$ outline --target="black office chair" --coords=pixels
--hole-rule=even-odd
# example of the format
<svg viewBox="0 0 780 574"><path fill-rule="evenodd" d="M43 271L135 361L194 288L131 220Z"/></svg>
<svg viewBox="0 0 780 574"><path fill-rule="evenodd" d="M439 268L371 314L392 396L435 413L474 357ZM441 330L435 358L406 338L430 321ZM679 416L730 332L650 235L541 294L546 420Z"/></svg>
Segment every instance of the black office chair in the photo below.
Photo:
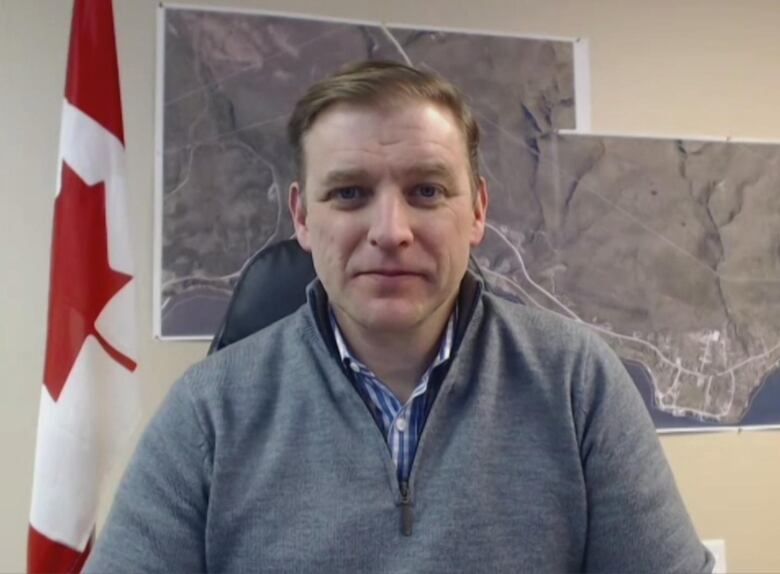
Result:
<svg viewBox="0 0 780 574"><path fill-rule="evenodd" d="M306 301L305 287L316 277L311 255L302 249L295 239L288 239L270 246L257 252L247 261L234 289L224 318L210 345L209 354L250 335L294 312Z"/></svg>
<svg viewBox="0 0 780 574"><path fill-rule="evenodd" d="M306 287L316 276L311 255L302 249L295 239L288 239L270 246L257 252L247 261L237 282L222 323L215 335L209 349L209 354L250 335L294 312L306 301ZM472 256L469 263L469 268L482 279L486 290L490 290L481 270Z"/></svg>

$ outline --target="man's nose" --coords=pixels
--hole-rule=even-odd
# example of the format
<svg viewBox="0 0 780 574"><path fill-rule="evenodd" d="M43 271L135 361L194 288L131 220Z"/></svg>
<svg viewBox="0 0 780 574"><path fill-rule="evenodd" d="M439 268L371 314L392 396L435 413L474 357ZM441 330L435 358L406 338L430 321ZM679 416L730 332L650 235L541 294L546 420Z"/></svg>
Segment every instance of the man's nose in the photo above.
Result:
<svg viewBox="0 0 780 574"><path fill-rule="evenodd" d="M401 193L379 193L371 214L371 219L368 237L370 244L381 249L394 249L410 245L413 240L410 207Z"/></svg>

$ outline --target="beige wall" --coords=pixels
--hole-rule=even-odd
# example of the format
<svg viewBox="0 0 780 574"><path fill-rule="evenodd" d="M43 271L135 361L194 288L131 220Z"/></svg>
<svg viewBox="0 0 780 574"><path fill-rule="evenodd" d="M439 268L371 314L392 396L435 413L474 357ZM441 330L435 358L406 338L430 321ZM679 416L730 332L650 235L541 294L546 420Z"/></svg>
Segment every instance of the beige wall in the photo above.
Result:
<svg viewBox="0 0 780 574"><path fill-rule="evenodd" d="M780 3L772 0L715 1L579 0L482 0L478 3L449 0L398 0L393 2L357 0L212 0L209 4L299 12L357 19L370 19L532 34L589 38L591 50L593 131L633 134L728 136L780 140L780 115L775 109L780 97ZM46 318L50 229L60 113L71 3L65 0L0 0L0 271L0 363L4 379L0 385L0 434L5 452L0 493L0 571L20 571L24 568L27 519ZM780 571L780 432L747 432L701 436L667 437L662 440L701 537L725 539L731 571ZM205 352L205 344L159 343L151 339L151 298L156 0L114 0L123 92L133 232L135 237L141 313L140 370L147 416L152 412L177 374ZM109 497L116 477L105 494Z"/></svg>

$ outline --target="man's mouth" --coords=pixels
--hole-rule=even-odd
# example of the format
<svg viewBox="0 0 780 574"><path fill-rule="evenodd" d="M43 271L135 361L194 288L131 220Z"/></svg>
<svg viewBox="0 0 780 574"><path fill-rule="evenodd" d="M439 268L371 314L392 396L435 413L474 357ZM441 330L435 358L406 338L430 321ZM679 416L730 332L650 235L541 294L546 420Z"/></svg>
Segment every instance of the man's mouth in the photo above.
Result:
<svg viewBox="0 0 780 574"><path fill-rule="evenodd" d="M416 271L404 269L383 269L371 269L359 272L357 275L372 275L386 277L422 276L422 273Z"/></svg>
<svg viewBox="0 0 780 574"><path fill-rule="evenodd" d="M417 273L411 271L405 270L387 270L381 269L383 270L370 270L368 273L386 276L393 276L412 275L416 275Z"/></svg>

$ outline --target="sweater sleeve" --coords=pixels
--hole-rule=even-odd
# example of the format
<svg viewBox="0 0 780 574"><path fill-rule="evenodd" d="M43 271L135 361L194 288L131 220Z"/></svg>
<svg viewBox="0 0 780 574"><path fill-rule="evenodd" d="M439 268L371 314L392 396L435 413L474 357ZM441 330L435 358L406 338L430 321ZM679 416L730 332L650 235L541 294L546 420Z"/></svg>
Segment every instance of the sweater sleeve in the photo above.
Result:
<svg viewBox="0 0 780 574"><path fill-rule="evenodd" d="M202 428L198 421L186 380L181 380L174 386L145 431L121 482L107 521L85 568L85 572L206 572L204 540L208 498L209 452Z"/></svg>
<svg viewBox="0 0 780 574"><path fill-rule="evenodd" d="M587 492L588 516L587 548L583 568L589 572L711 572L715 561L700 541L686 510L663 452L651 419L637 389L621 362L603 341L593 335L574 389L575 419L577 423L583 469Z"/></svg>

